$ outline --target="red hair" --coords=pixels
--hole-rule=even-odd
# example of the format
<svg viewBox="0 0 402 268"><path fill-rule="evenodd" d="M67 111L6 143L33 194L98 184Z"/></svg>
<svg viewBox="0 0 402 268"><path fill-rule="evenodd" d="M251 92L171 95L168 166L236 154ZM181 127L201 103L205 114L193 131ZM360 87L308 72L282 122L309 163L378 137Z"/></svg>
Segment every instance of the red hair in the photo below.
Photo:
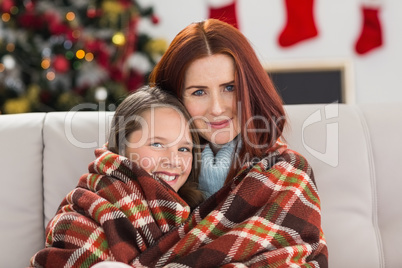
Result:
<svg viewBox="0 0 402 268"><path fill-rule="evenodd" d="M247 39L239 30L227 23L214 19L209 19L204 21L190 24L176 36L165 53L152 72L149 79L151 84L171 92L181 99L184 86L184 78L186 70L193 61L205 57L216 54L222 54L229 55L234 60L235 68L235 86L238 109L241 109L240 122L242 129L241 133L242 139L242 147L233 161L227 179L233 178L239 169L237 159L241 164L254 158L261 158L274 149L273 147L276 141L282 134L286 119L282 101L266 71L261 64L254 50Z"/></svg>

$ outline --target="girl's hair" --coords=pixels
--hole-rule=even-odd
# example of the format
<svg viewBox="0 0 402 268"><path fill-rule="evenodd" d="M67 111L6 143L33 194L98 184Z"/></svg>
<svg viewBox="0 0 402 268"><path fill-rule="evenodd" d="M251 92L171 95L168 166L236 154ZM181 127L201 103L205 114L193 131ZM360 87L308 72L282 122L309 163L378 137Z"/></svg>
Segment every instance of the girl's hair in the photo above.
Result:
<svg viewBox="0 0 402 268"><path fill-rule="evenodd" d="M243 127L241 134L243 143L241 149L233 160L226 182L235 176L242 164L256 157L260 158L273 150L276 140L281 136L286 120L285 112L282 104L282 100L278 94L269 76L261 64L254 50L244 35L234 27L224 22L214 19L209 19L204 21L191 24L178 33L161 59L155 67L149 78L151 85L157 85L181 98L183 93L185 73L191 63L198 59L216 54L224 54L229 56L234 60L235 68L235 88L237 104L237 110Z"/></svg>
<svg viewBox="0 0 402 268"><path fill-rule="evenodd" d="M112 152L125 156L128 137L132 132L141 129L141 114L149 109L159 107L171 107L181 112L189 125L192 139L194 145L192 153L193 155L192 170L187 180L177 192L187 203L191 208L195 208L204 199L201 191L198 190L198 182L199 168L196 163L200 153L199 138L195 130L195 127L188 112L180 100L171 94L156 87L144 86L125 98L117 108L112 120L110 133L107 144L107 148Z"/></svg>

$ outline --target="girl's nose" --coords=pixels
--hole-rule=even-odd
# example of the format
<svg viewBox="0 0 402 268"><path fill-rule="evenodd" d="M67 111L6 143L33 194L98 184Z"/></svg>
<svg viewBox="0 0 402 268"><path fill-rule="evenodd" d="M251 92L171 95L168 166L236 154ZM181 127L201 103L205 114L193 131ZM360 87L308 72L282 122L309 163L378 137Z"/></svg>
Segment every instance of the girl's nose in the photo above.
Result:
<svg viewBox="0 0 402 268"><path fill-rule="evenodd" d="M166 165L166 167L176 168L181 166L181 160L178 154L177 149L174 149L170 148L167 152L164 158L164 165Z"/></svg>

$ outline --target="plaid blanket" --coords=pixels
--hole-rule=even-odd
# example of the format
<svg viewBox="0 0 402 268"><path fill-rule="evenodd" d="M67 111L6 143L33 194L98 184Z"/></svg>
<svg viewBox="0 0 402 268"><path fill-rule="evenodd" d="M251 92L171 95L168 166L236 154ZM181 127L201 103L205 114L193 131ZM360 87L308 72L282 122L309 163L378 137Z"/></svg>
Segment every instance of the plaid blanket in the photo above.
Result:
<svg viewBox="0 0 402 268"><path fill-rule="evenodd" d="M233 181L209 198L192 212L186 203L167 184L154 178L127 159L103 149L96 150L97 159L89 165L89 173L82 176L76 188L66 196L54 218L49 223L46 230L46 247L35 254L31 259L31 267L89 267L95 263L107 260L123 262L135 267L328 267L327 247L321 227L320 202L310 166L302 156L290 150L283 144L279 144L277 150L258 162L245 164Z"/></svg>

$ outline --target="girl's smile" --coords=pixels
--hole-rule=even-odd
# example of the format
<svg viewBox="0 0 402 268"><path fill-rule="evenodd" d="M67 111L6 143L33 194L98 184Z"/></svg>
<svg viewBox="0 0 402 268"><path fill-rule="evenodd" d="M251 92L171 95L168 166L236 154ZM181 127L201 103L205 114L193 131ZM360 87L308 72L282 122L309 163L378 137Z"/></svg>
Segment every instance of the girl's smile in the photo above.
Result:
<svg viewBox="0 0 402 268"><path fill-rule="evenodd" d="M156 177L161 179L167 182L171 182L177 179L179 175L180 174L171 174L167 172L153 172L152 174Z"/></svg>

